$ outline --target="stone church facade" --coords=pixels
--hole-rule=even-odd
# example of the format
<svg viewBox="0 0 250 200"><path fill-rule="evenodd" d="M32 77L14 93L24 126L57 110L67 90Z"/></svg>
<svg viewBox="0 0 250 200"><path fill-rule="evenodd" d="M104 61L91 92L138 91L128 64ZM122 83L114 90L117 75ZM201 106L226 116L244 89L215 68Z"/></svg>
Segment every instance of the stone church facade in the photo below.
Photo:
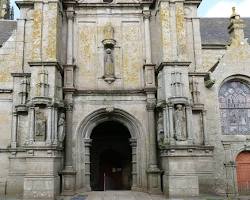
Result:
<svg viewBox="0 0 250 200"><path fill-rule="evenodd" d="M26 199L53 200L60 196L72 196L80 192L95 190L132 190L164 195L168 197L191 197L203 194L214 194L232 196L249 193L250 140L250 47L246 38L250 35L250 19L241 19L234 9L230 19L198 19L197 8L202 0L96 0L34 1L16 1L22 15L16 21L0 20L0 168L0 193L9 196L17 195Z"/></svg>

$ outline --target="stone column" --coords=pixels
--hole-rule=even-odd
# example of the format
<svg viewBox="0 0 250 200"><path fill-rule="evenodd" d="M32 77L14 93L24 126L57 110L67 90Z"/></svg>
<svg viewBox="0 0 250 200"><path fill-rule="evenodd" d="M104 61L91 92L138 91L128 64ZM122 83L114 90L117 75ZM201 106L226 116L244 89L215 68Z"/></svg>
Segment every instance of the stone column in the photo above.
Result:
<svg viewBox="0 0 250 200"><path fill-rule="evenodd" d="M65 195L73 195L75 192L76 177L75 179L76 171L73 169L72 150L72 125L73 109L73 105L72 98L73 92L65 92L66 110L66 124L65 145L65 166L63 171L62 172L63 183L62 194ZM74 12L74 8L72 7L68 7L67 10L68 27L67 44L67 63L66 67L73 64L73 28ZM73 78L71 81L73 87ZM66 82L69 80L65 80Z"/></svg>
<svg viewBox="0 0 250 200"><path fill-rule="evenodd" d="M187 124L187 136L188 142L189 144L193 144L192 124L192 110L191 106L188 105L186 108L186 112Z"/></svg>
<svg viewBox="0 0 250 200"><path fill-rule="evenodd" d="M17 146L17 131L18 121L18 117L17 112L13 112L13 117L12 128L11 143L11 148L16 148Z"/></svg>
<svg viewBox="0 0 250 200"><path fill-rule="evenodd" d="M206 130L206 111L204 110L203 109L201 115L202 119L203 133L204 145L208 145L209 144L208 137Z"/></svg>
<svg viewBox="0 0 250 200"><path fill-rule="evenodd" d="M151 43L150 26L149 22L151 15L151 13L148 6L146 8L145 6L143 10L144 26L145 42L145 52L146 60L146 64L150 64L152 63L151 52Z"/></svg>
<svg viewBox="0 0 250 200"><path fill-rule="evenodd" d="M67 11L68 27L67 45L67 63L68 65L72 65L73 63L73 26L74 12L73 8L69 8Z"/></svg>
<svg viewBox="0 0 250 200"><path fill-rule="evenodd" d="M51 145L52 141L52 124L53 126L52 119L52 107L50 106L48 106L48 111L47 126L47 130L46 143L47 145Z"/></svg>
<svg viewBox="0 0 250 200"><path fill-rule="evenodd" d="M74 195L75 193L75 177L76 173L74 169L73 169L72 150L72 125L73 109L73 105L71 101L72 99L72 94L66 94L65 98L69 100L70 102L67 103L66 108L66 128L65 147L65 166L63 171L62 172L63 183L62 194L65 195Z"/></svg>
<svg viewBox="0 0 250 200"><path fill-rule="evenodd" d="M72 114L73 109L73 105L71 103L67 105L66 110L66 136L65 151L66 149L65 156L65 167L68 168L72 168L72 120L73 112Z"/></svg>
<svg viewBox="0 0 250 200"><path fill-rule="evenodd" d="M28 142L30 145L33 144L34 140L34 130L35 126L34 128L35 124L34 125L35 121L35 107L30 107L29 110L29 133Z"/></svg>
<svg viewBox="0 0 250 200"><path fill-rule="evenodd" d="M90 149L92 140L90 139L85 139L84 144L85 142L85 188L87 191L91 191L90 178L91 173L90 170L90 163L91 165L90 158Z"/></svg>
<svg viewBox="0 0 250 200"><path fill-rule="evenodd" d="M169 133L170 131L169 135L170 137L169 141L170 139L170 144L174 144L175 143L174 136L174 127L173 116L173 112L174 108L173 105L169 105L168 107L169 113Z"/></svg>
<svg viewBox="0 0 250 200"><path fill-rule="evenodd" d="M53 140L53 144L56 145L58 144L58 129L57 131L58 123L58 108L56 107L55 106L53 114L54 124L54 129Z"/></svg>
<svg viewBox="0 0 250 200"><path fill-rule="evenodd" d="M147 95L147 108L148 120L149 148L149 161L147 173L148 173L148 192L151 193L156 194L160 194L161 192L161 185L160 174L161 172L158 167L157 159L157 155L156 136L155 117L155 115L154 110L156 105L155 92L149 92L148 90Z"/></svg>
<svg viewBox="0 0 250 200"><path fill-rule="evenodd" d="M164 105L163 110L163 118L164 134L164 141L165 143L169 143L170 136L169 133L169 119L168 110L166 109L166 105Z"/></svg>
<svg viewBox="0 0 250 200"><path fill-rule="evenodd" d="M135 190L137 190L137 158L136 154L138 153L136 153L137 147L137 141L134 139L130 139L130 143L132 150L132 188L130 189Z"/></svg>

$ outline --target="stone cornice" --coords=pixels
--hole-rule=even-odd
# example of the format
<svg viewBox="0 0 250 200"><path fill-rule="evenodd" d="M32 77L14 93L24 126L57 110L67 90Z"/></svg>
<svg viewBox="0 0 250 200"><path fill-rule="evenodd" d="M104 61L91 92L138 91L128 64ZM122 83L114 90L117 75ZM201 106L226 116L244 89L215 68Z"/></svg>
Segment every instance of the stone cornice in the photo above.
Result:
<svg viewBox="0 0 250 200"><path fill-rule="evenodd" d="M224 44L202 44L202 49L226 49L226 46L228 45Z"/></svg>
<svg viewBox="0 0 250 200"><path fill-rule="evenodd" d="M179 2L183 2L185 4L192 4L197 5L197 8L199 6L202 1L203 0L171 0L173 1L167 0L159 0L158 3L159 4L162 2L174 2L172 3Z"/></svg>
<svg viewBox="0 0 250 200"><path fill-rule="evenodd" d="M12 93L14 91L11 89L1 89L0 87L0 93Z"/></svg>
<svg viewBox="0 0 250 200"><path fill-rule="evenodd" d="M31 77L31 73L11 73L11 76L14 77Z"/></svg>
<svg viewBox="0 0 250 200"><path fill-rule="evenodd" d="M95 3L85 2L81 2L81 0L77 1L64 1L63 4L66 5L71 4L69 5L77 4L77 6L86 7L140 7L145 5L149 5L150 6L154 5L155 1L156 0L142 0L139 2L138 3L134 2L128 3L130 2L125 3L121 2L113 3Z"/></svg>
<svg viewBox="0 0 250 200"><path fill-rule="evenodd" d="M156 69L156 73L160 73L158 72L160 71L166 66L170 66L179 67L177 66L182 67L189 67L191 63L192 62L182 61L175 61L171 62L162 62Z"/></svg>
<svg viewBox="0 0 250 200"><path fill-rule="evenodd" d="M34 5L34 1L15 1L15 2L19 9L22 7L33 7Z"/></svg>
<svg viewBox="0 0 250 200"><path fill-rule="evenodd" d="M64 93L75 93L77 90L74 88L64 87L63 90Z"/></svg>
<svg viewBox="0 0 250 200"><path fill-rule="evenodd" d="M185 2L183 3L188 4L194 4L198 6L199 6L202 1L203 0L185 0Z"/></svg>
<svg viewBox="0 0 250 200"><path fill-rule="evenodd" d="M31 67L38 67L36 66L40 67L42 66L49 67L56 67L62 75L63 73L63 69L59 62L53 61L44 61L46 62L40 61L36 61L32 62L28 62L28 63L30 66Z"/></svg>
<svg viewBox="0 0 250 200"><path fill-rule="evenodd" d="M191 76L197 76L204 77L208 75L210 73L206 72L189 72L188 75Z"/></svg>
<svg viewBox="0 0 250 200"><path fill-rule="evenodd" d="M111 96L115 95L119 96L120 95L129 96L134 94L135 95L145 96L146 95L144 90L76 90L75 95L87 95L85 96L92 95L104 95Z"/></svg>

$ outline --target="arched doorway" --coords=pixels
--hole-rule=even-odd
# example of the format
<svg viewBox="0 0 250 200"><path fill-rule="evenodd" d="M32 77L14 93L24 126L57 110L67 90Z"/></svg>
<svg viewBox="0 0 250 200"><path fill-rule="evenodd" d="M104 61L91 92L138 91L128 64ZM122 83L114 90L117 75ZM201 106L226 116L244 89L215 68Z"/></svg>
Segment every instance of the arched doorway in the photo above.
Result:
<svg viewBox="0 0 250 200"><path fill-rule="evenodd" d="M250 194L250 152L246 151L244 151L239 154L236 159L236 166L237 176L238 190L239 194L244 194L242 195Z"/></svg>
<svg viewBox="0 0 250 200"><path fill-rule="evenodd" d="M122 124L116 121L105 121L96 126L93 130L91 134L92 143L90 150L90 173L91 175L90 180L91 190L127 190L131 189L132 175L132 154L131 150L130 141L131 136L129 130Z"/></svg>

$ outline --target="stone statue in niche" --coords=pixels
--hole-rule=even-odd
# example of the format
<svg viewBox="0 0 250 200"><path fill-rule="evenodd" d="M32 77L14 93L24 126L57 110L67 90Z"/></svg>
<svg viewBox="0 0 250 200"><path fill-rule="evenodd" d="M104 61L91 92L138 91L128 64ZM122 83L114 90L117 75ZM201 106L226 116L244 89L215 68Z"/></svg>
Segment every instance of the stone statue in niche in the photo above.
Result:
<svg viewBox="0 0 250 200"><path fill-rule="evenodd" d="M46 118L44 114L44 112L43 112L39 109L37 109L35 113L35 140L38 141L45 141L46 137L46 132L47 122Z"/></svg>
<svg viewBox="0 0 250 200"><path fill-rule="evenodd" d="M157 123L157 136L158 144L161 145L164 143L164 132L163 117L163 113L161 112L159 112Z"/></svg>
<svg viewBox="0 0 250 200"><path fill-rule="evenodd" d="M105 48L104 64L104 77L107 78L114 78L114 64L113 53L111 48L107 48L106 50Z"/></svg>
<svg viewBox="0 0 250 200"><path fill-rule="evenodd" d="M185 109L182 105L178 104L176 107L176 109L174 115L175 134L175 139L178 141L185 141L187 139L186 130L186 120Z"/></svg>
<svg viewBox="0 0 250 200"><path fill-rule="evenodd" d="M105 81L109 83L109 84L115 81L115 77L114 54L114 50L116 42L114 39L114 28L111 23L108 23L104 28L103 32L104 38L104 39L102 42L104 46L104 73L103 77Z"/></svg>
<svg viewBox="0 0 250 200"><path fill-rule="evenodd" d="M63 113L61 113L59 117L58 124L58 138L59 142L63 143L62 142L64 141L65 135L65 114Z"/></svg>

